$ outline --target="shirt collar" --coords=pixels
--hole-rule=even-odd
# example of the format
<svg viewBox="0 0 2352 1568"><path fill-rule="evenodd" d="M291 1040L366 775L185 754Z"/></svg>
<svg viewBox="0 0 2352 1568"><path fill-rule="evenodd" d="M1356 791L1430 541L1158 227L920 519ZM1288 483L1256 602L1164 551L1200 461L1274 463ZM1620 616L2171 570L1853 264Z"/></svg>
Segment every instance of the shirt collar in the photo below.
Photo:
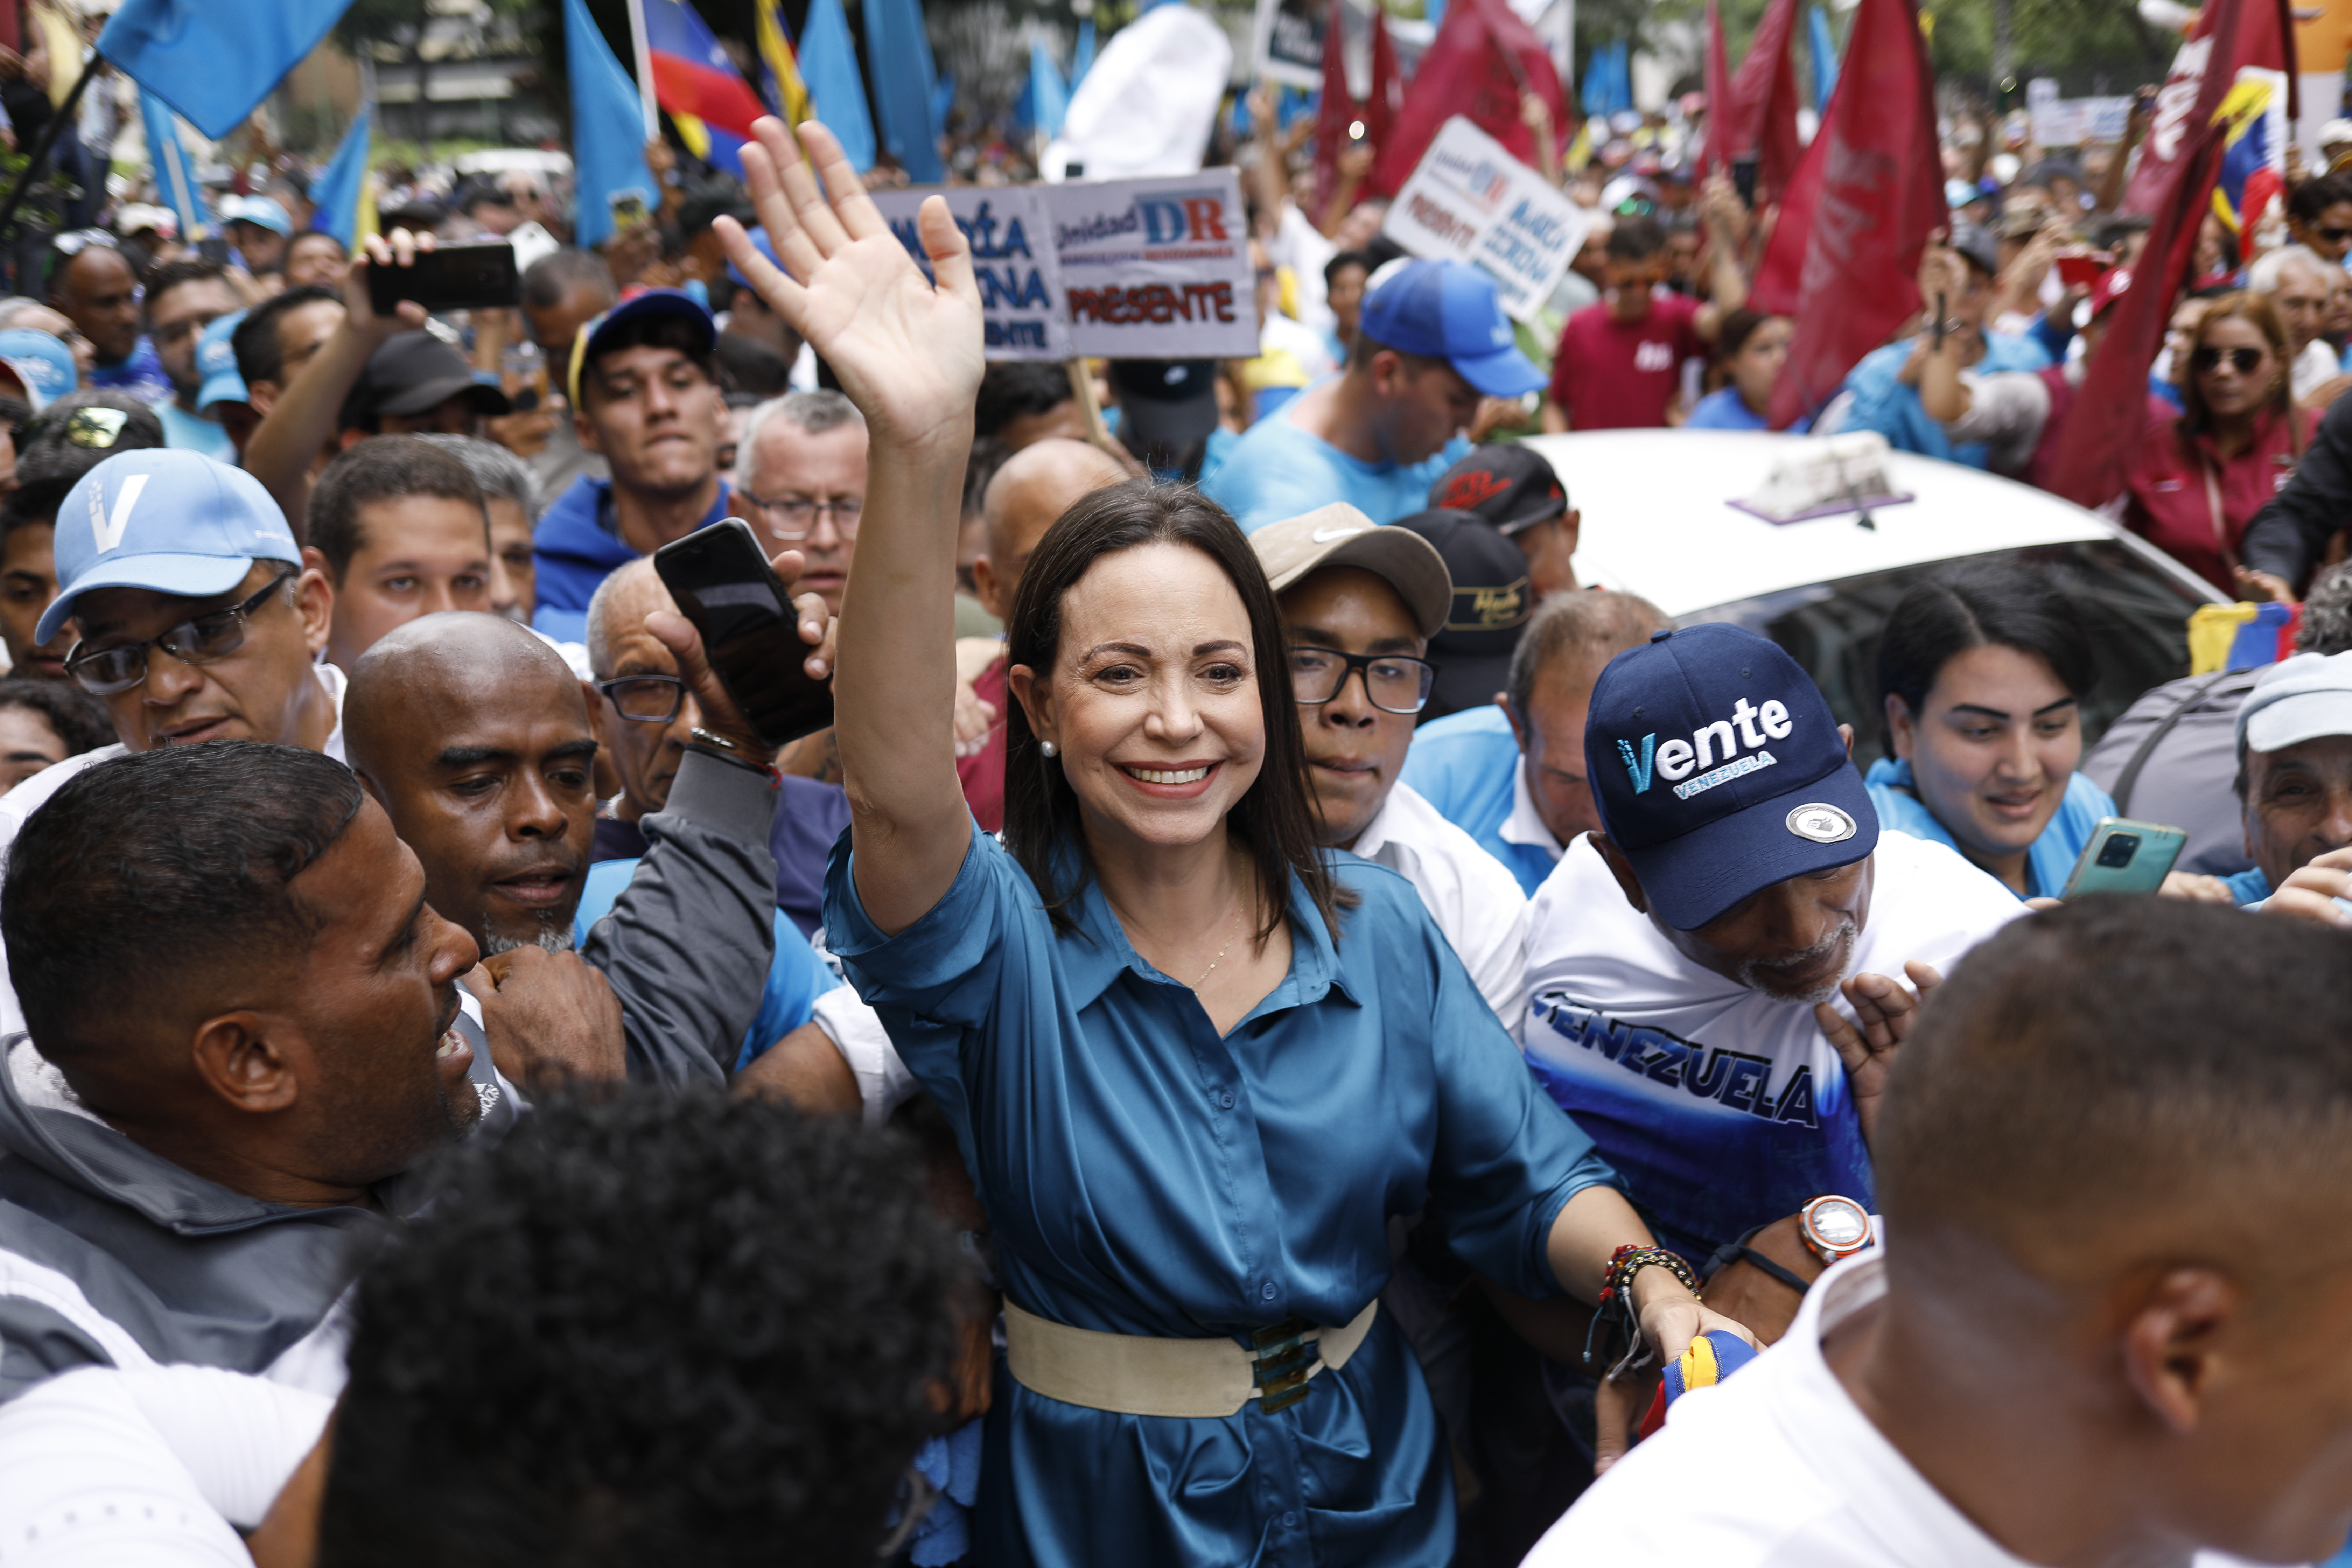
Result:
<svg viewBox="0 0 2352 1568"><path fill-rule="evenodd" d="M1528 784L1526 761L1523 757L1513 771L1513 807L1500 826L1498 835L1506 842L1539 847L1555 864L1563 854L1563 846L1544 822Z"/></svg>
<svg viewBox="0 0 2352 1568"><path fill-rule="evenodd" d="M1135 952L1095 878L1072 903L1078 931L1063 937L1060 961L1072 1010L1084 1010L1108 991L1122 972L1131 972L1144 983L1186 988ZM1292 919L1292 962L1289 973L1250 1014L1315 1003L1336 987L1352 1002L1360 1000L1349 984L1325 921L1295 871L1289 878L1289 910Z"/></svg>

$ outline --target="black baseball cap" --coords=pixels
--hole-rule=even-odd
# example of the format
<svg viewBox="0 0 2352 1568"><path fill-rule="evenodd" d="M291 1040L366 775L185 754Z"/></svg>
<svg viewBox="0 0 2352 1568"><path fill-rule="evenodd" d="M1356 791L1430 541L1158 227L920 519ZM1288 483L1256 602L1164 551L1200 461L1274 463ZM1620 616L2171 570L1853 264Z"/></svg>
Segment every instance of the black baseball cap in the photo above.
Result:
<svg viewBox="0 0 2352 1568"><path fill-rule="evenodd" d="M1426 500L1433 509L1474 512L1507 535L1563 515L1569 507L1565 491L1554 469L1539 453L1521 444L1508 443L1479 446L1450 468L1433 485Z"/></svg>
<svg viewBox="0 0 2352 1568"><path fill-rule="evenodd" d="M1611 659L1593 688L1584 742L1587 773L1606 836L1630 860L1652 909L1676 930L1697 930L1767 886L1865 859L1876 847L1880 825L1862 779L1849 757L1834 715L1808 673L1773 641L1728 623L1710 623L1665 631Z"/></svg>
<svg viewBox="0 0 2352 1568"><path fill-rule="evenodd" d="M476 380L462 353L426 329L395 334L372 355L363 373L343 406L341 426L354 428L384 415L403 416L423 414L456 395L466 395L474 412L489 417L511 413L510 401L499 387Z"/></svg>
<svg viewBox="0 0 2352 1568"><path fill-rule="evenodd" d="M1181 454L1206 437L1218 425L1214 384L1216 361L1112 361L1108 378L1121 409L1121 430L1132 450L1161 447Z"/></svg>
<svg viewBox="0 0 2352 1568"><path fill-rule="evenodd" d="M1435 547L1447 568L1452 584L1452 603L1444 627L1430 640L1428 657L1438 668L1423 721L1487 704L1507 686L1510 660L1533 608L1526 557L1513 542L1484 518L1468 511L1433 510L1398 519L1395 525L1421 535Z"/></svg>

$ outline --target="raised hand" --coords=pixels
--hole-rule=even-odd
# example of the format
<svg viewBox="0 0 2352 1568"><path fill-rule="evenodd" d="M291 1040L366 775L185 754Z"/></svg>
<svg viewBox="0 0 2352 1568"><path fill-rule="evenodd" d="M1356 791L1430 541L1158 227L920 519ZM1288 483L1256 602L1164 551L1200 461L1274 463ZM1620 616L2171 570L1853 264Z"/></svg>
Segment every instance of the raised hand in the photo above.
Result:
<svg viewBox="0 0 2352 1568"><path fill-rule="evenodd" d="M967 448L970 417L983 367L982 310L968 244L940 197L927 198L918 216L919 234L937 284L926 277L887 226L832 134L814 121L798 128L814 169L803 163L790 131L772 116L755 122L756 143L745 145L743 159L753 204L782 267L769 264L730 217L714 225L734 264L765 301L830 364L882 446L907 447L944 440Z"/></svg>
<svg viewBox="0 0 2352 1568"><path fill-rule="evenodd" d="M1905 966L1915 991L1885 975L1859 973L1841 983L1843 993L1856 1013L1859 1023L1849 1021L1828 1002L1815 1005L1817 1023L1843 1060L1861 1131L1866 1143L1871 1140L1887 1076L1901 1044L1916 1025L1918 1011L1927 994L1941 983L1941 974L1930 965L1914 961Z"/></svg>

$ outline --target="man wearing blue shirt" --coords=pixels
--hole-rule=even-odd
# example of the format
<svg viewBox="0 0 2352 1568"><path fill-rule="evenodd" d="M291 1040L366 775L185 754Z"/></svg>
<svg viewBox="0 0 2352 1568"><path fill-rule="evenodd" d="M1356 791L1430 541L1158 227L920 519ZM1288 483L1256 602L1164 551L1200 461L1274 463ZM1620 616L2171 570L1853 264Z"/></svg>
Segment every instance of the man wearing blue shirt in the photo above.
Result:
<svg viewBox="0 0 2352 1568"><path fill-rule="evenodd" d="M142 306L147 331L160 363L172 386L173 395L152 405L164 426L168 446L196 451L233 466L236 460L236 448L222 424L202 417L200 398L207 375L198 362L201 335L211 322L236 311L239 301L218 264L198 260L169 263L156 269L146 285Z"/></svg>
<svg viewBox="0 0 2352 1568"><path fill-rule="evenodd" d="M1417 731L1401 778L1509 869L1530 898L1540 888L1571 839L1600 826L1582 757L1586 714L1594 683L1611 659L1671 623L1662 611L1635 595L1605 590L1556 594L1530 619L1511 658L1507 702L1472 708L1424 724Z"/></svg>
<svg viewBox="0 0 2352 1568"><path fill-rule="evenodd" d="M1244 435L1203 488L1248 531L1336 502L1350 503L1378 525L1422 510L1430 486L1468 448L1461 437L1474 420L1481 395L1513 399L1541 388L1544 375L1519 350L1491 279L1463 262L1418 259L1404 263L1370 290L1362 307L1357 340L1343 372L1308 389Z"/></svg>

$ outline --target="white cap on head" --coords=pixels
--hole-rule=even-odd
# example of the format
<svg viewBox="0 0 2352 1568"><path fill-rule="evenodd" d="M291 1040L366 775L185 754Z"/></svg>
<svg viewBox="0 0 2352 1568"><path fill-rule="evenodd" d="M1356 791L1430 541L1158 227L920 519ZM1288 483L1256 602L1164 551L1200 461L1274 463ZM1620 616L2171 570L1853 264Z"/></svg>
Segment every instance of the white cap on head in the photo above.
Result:
<svg viewBox="0 0 2352 1568"><path fill-rule="evenodd" d="M2249 750L2271 753L2311 739L2352 734L2352 651L2332 655L2301 652L2274 665L2265 671L2240 708L2236 723L2238 755L2242 759Z"/></svg>

